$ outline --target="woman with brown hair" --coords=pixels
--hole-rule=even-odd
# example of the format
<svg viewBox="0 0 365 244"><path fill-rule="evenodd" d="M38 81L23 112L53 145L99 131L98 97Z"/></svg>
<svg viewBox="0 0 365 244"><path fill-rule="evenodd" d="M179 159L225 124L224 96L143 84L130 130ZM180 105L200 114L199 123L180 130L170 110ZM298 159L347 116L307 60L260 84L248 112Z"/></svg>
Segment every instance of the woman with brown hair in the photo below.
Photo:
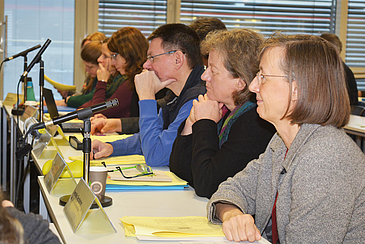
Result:
<svg viewBox="0 0 365 244"><path fill-rule="evenodd" d="M87 75L82 92L82 94L75 94L71 96L67 96L64 100L60 100L56 101L57 106L65 106L78 108L93 98L93 94L96 86L97 80L97 76L98 64L97 60L102 54L101 50L102 42L100 41L93 41L88 43L82 48L81 52L81 56Z"/></svg>
<svg viewBox="0 0 365 244"><path fill-rule="evenodd" d="M204 96L200 95L198 101L194 101L189 118L182 123L178 131L178 135L174 143L169 165L172 172L189 183L194 188L197 195L210 198L217 189L220 183L233 176L244 168L248 162L255 158L264 151L267 144L275 131L273 126L258 117L256 110L256 102L250 98L252 94L249 90L248 86L258 70L258 64L257 57L262 39L260 35L248 29L239 29L230 31L221 31L210 33L201 44L202 54L209 54L208 65L201 78L206 81L207 92Z"/></svg>
<svg viewBox="0 0 365 244"><path fill-rule="evenodd" d="M88 107L99 103L117 98L119 102L119 106L100 112L108 118L121 118L135 116L139 116L134 114L131 108L131 102L135 103L134 106L138 109L138 99L132 101L132 97L134 92L134 79L135 75L141 72L143 68L143 63L147 60L148 41L139 30L133 27L123 27L112 35L106 46L109 52L111 58L105 60L106 65L99 64L99 69L97 72L97 76L98 80L93 98L93 99L83 105L82 107ZM121 78L117 81L113 81L110 85L116 87L115 92L110 97L106 97L106 91L108 86L109 72L106 67L111 67L109 66L115 67Z"/></svg>
<svg viewBox="0 0 365 244"><path fill-rule="evenodd" d="M335 48L328 42L319 37L302 35L294 36L277 35L270 38L264 43L260 56L260 71L249 87L256 95L258 105L257 110L260 117L272 123L277 130L263 154L257 159L250 162L245 169L221 184L208 204L208 219L214 223L223 223L223 230L228 240L240 241L245 240L253 241L261 239L261 235L274 243L363 243L365 236L365 156L357 145L341 128L349 122L350 108L342 62Z"/></svg>

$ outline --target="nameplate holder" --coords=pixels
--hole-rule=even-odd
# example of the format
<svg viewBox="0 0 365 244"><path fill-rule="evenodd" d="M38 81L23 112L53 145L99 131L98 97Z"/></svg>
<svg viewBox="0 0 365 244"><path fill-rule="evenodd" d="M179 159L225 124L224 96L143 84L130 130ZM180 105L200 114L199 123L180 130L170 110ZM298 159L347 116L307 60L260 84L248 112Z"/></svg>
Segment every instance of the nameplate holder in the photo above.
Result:
<svg viewBox="0 0 365 244"><path fill-rule="evenodd" d="M57 127L58 136L57 137L53 137L54 140L51 140L50 144L48 145L53 145L57 147L60 146L69 146L69 143L60 126L56 125L54 125L52 126Z"/></svg>
<svg viewBox="0 0 365 244"><path fill-rule="evenodd" d="M64 195L71 194L74 190L77 184L68 165L67 164L58 152L52 161L52 165L50 171L45 175L44 179L45 185L49 194L56 195ZM64 175L66 175L69 177L60 177Z"/></svg>
<svg viewBox="0 0 365 244"><path fill-rule="evenodd" d="M70 197L64 208L64 212L72 229L74 233L79 234L94 234L113 233L117 232L115 228L102 206L99 200L90 188L85 182L84 179L81 179L73 192ZM95 209L91 209L91 207L94 202L99 206Z"/></svg>
<svg viewBox="0 0 365 244"><path fill-rule="evenodd" d="M36 157L39 158L43 159L52 158L58 153L63 157L63 156L57 144L54 140L54 136L57 130L58 126L54 126L50 126L44 129L39 129L38 131L40 135L40 137L36 142L33 147L33 152ZM54 146L56 150L45 150L47 146L47 145L51 144Z"/></svg>
<svg viewBox="0 0 365 244"><path fill-rule="evenodd" d="M14 106L17 102L17 94L13 93L8 93L4 101L3 100L3 105L12 106ZM19 93L20 104L23 100L24 102L24 95L20 94Z"/></svg>
<svg viewBox="0 0 365 244"><path fill-rule="evenodd" d="M32 106L27 106L25 109L23 114L20 118L21 121L25 122L26 120L27 119L31 117L36 118L38 117L38 109Z"/></svg>

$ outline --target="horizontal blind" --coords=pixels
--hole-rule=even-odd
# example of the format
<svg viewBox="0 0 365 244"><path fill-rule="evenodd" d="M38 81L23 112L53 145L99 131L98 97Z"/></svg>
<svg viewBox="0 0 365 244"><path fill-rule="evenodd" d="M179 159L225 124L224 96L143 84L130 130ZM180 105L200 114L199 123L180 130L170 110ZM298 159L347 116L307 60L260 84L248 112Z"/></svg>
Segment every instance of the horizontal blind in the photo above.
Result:
<svg viewBox="0 0 365 244"><path fill-rule="evenodd" d="M348 14L347 31L346 54L346 62L349 66L354 67L365 67L365 4L364 0L348 0Z"/></svg>
<svg viewBox="0 0 365 244"><path fill-rule="evenodd" d="M199 17L216 17L222 20L228 29L241 28L247 28L254 29L267 36L278 30L290 34L320 34L324 32L334 32L335 25L336 1L332 0L305 0L299 1L295 0L289 1L273 1L269 0L253 1L221 0L181 0L181 7L180 20L184 23L189 24L195 19Z"/></svg>
<svg viewBox="0 0 365 244"><path fill-rule="evenodd" d="M109 36L114 32L123 27L130 26L137 28L147 37L158 27L166 23L166 11L167 1L163 0L141 0L137 1L119 0L110 1L106 0L99 0L99 19L98 30Z"/></svg>

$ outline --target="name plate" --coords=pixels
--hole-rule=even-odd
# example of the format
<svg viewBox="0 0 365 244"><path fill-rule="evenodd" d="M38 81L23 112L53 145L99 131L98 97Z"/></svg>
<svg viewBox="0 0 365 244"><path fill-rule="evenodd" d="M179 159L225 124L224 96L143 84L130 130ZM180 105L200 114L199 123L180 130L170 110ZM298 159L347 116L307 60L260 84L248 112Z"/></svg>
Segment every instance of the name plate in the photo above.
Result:
<svg viewBox="0 0 365 244"><path fill-rule="evenodd" d="M64 208L64 212L72 229L74 233L86 234L115 233L117 232L115 228L102 206L99 200L93 192L85 182L84 179L81 179L73 192L70 197ZM95 200L95 202L99 208L95 209L90 209Z"/></svg>
<svg viewBox="0 0 365 244"><path fill-rule="evenodd" d="M17 94L13 93L8 93L4 101L3 102L4 105L13 106L17 103ZM20 94L19 95L20 102L22 102L24 99L24 95Z"/></svg>
<svg viewBox="0 0 365 244"><path fill-rule="evenodd" d="M56 195L60 194L62 195L71 194L77 185L75 180L69 167L59 153L57 153L52 162L52 166L49 172L45 175L44 179L45 185L50 195L51 194L56 194ZM71 177L67 178L64 178L60 179L60 177L64 172L68 172L69 173Z"/></svg>
<svg viewBox="0 0 365 244"><path fill-rule="evenodd" d="M36 108L32 106L27 106L25 109L23 114L20 119L21 121L25 122L25 120L31 117L32 117L36 118L38 113L36 112L38 112L37 108Z"/></svg>
<svg viewBox="0 0 365 244"><path fill-rule="evenodd" d="M34 155L38 158L40 158L48 144L51 142L52 142L53 146L55 146L57 152L63 157L63 156L57 145L57 143L55 143L53 136L54 136L57 130L58 126L50 126L45 129L41 129L37 131L40 135L40 137L36 142L33 147L33 151ZM50 155L46 155L46 158L52 158L55 154L54 150L53 152L49 152L52 154Z"/></svg>

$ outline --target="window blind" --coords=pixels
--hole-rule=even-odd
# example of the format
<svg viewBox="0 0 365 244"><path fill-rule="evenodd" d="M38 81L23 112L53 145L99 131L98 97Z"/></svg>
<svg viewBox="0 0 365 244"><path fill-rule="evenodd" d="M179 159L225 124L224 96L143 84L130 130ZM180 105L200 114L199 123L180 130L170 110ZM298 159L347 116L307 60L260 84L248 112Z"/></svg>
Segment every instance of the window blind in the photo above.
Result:
<svg viewBox="0 0 365 244"><path fill-rule="evenodd" d="M299 1L295 0L289 1L273 1L269 0L253 1L221 0L181 0L181 11L180 16L181 22L188 24L198 17L217 17L223 21L228 29L239 28L247 28L254 29L267 36L272 34L276 30L282 31L288 34L320 34L324 32L334 32L335 25L336 1L332 0L305 0Z"/></svg>
<svg viewBox="0 0 365 244"><path fill-rule="evenodd" d="M364 0L348 0L348 14L347 31L346 54L346 62L349 66L354 67L365 67L365 4Z"/></svg>
<svg viewBox="0 0 365 244"><path fill-rule="evenodd" d="M137 28L147 37L154 30L161 25L166 24L166 18L167 0L142 0L138 1L124 0L99 0L99 22L98 29L109 37L114 32L123 27L130 26Z"/></svg>

